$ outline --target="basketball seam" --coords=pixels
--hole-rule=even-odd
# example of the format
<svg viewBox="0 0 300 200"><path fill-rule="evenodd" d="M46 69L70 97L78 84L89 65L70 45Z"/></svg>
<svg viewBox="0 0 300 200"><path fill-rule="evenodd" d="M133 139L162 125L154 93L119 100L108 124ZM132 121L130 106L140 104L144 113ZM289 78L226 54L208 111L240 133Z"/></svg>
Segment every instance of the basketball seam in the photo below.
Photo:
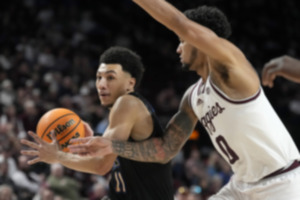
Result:
<svg viewBox="0 0 300 200"><path fill-rule="evenodd" d="M75 128L76 129L81 122L81 120L79 120L79 121L74 128L71 130L61 138L57 141L59 142L66 137L72 132L74 131Z"/></svg>
<svg viewBox="0 0 300 200"><path fill-rule="evenodd" d="M49 125L48 126L45 130L41 137L42 139L44 136L48 131L47 131L49 128L51 126L57 121L62 118L69 115L73 115L77 116L73 113L70 113L66 114L60 117L55 120Z"/></svg>

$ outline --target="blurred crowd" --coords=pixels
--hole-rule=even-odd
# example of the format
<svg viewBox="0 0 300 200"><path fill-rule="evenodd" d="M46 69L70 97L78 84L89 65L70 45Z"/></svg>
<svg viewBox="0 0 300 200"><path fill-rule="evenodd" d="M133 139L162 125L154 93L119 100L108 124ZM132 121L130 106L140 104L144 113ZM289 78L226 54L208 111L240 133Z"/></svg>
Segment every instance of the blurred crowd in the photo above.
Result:
<svg viewBox="0 0 300 200"><path fill-rule="evenodd" d="M78 0L11 0L0 2L0 199L39 200L91 200L98 199L106 194L109 175L101 176L82 173L65 168L59 164L49 165L41 163L30 166L26 163L29 158L20 155L20 149L24 148L18 141L22 138L28 138L27 130L35 131L38 120L47 110L58 107L68 108L74 111L94 128L95 132L102 133L107 125L107 110L101 107L95 87L95 74L100 54L108 47L116 45L128 47L140 54L146 67L146 71L139 92L153 103L163 126L177 110L183 91L198 78L194 73L181 71L176 49L178 40L174 34L155 21L129 0L84 1ZM182 10L204 4L217 6L225 12L232 24L233 34L230 39L242 49L259 74L264 63L277 56L285 54L300 58L300 10L299 2L295 0L286 1L256 0L246 1L230 0L191 1L169 0L177 7ZM213 149L208 137L200 123L182 150L173 160L174 195L177 200L203 200L217 191L227 182L231 175L230 168ZM300 148L299 123L300 118L300 86L282 79L277 79L273 89L263 88Z"/></svg>

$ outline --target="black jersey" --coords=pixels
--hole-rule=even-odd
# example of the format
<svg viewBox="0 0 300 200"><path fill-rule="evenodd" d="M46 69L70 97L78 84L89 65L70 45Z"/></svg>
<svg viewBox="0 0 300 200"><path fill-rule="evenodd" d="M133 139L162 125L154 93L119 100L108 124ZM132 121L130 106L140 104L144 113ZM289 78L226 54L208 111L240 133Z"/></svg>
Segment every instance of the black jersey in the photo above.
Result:
<svg viewBox="0 0 300 200"><path fill-rule="evenodd" d="M111 178L109 186L109 196L111 200L173 200L173 192L172 181L171 166L170 162L166 164L151 163L139 162L127 159L120 157L118 157L115 165L112 170L111 174ZM152 133L148 138L155 137L159 137L163 135L163 131L151 105L146 101L143 97L136 93L130 93L130 95L133 95L140 99L146 106L151 114L154 128ZM133 142L135 141L131 138L128 140Z"/></svg>

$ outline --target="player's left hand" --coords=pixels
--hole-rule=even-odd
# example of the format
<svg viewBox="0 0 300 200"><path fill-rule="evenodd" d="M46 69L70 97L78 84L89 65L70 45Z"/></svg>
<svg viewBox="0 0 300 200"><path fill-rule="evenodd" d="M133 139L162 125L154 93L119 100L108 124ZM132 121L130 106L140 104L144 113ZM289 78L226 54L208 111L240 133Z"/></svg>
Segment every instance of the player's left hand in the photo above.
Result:
<svg viewBox="0 0 300 200"><path fill-rule="evenodd" d="M84 127L85 133L85 137L90 137L94 135L94 133L91 127L87 122L83 121L82 120Z"/></svg>
<svg viewBox="0 0 300 200"><path fill-rule="evenodd" d="M53 130L50 135L51 135L52 142L50 143L47 142L38 137L34 132L30 131L28 133L35 141L36 142L32 142L28 140L24 139L21 140L21 143L31 148L30 150L21 150L21 154L28 156L35 156L35 158L31 160L28 161L29 166L38 162L44 162L50 164L57 162L57 155L59 151L59 146L57 143L56 138Z"/></svg>

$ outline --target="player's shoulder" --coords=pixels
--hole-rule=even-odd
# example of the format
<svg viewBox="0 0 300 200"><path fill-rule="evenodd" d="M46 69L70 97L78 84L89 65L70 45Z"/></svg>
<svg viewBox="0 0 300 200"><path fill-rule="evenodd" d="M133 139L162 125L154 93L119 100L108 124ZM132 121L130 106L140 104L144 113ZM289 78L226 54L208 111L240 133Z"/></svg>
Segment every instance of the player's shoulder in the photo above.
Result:
<svg viewBox="0 0 300 200"><path fill-rule="evenodd" d="M198 85L199 81L196 82L190 86L188 88L185 92L181 100L181 101L180 105L179 110L184 111L190 111L192 109L191 104L191 99L192 93L197 85Z"/></svg>
<svg viewBox="0 0 300 200"><path fill-rule="evenodd" d="M117 98L117 101L121 103L124 102L122 103L126 103L130 102L135 103L139 101L139 98L136 96L128 94L124 94Z"/></svg>
<svg viewBox="0 0 300 200"><path fill-rule="evenodd" d="M142 104L141 105L141 100L137 97L133 95L128 94L124 94L126 95L123 95L117 98L116 103L115 101L114 107L125 107L129 109L134 109L139 108Z"/></svg>
<svg viewBox="0 0 300 200"><path fill-rule="evenodd" d="M185 92L183 96L183 100L184 99L188 100L192 94L192 93L196 87L199 83L200 80L201 82L201 77L198 81L188 87L188 88Z"/></svg>

